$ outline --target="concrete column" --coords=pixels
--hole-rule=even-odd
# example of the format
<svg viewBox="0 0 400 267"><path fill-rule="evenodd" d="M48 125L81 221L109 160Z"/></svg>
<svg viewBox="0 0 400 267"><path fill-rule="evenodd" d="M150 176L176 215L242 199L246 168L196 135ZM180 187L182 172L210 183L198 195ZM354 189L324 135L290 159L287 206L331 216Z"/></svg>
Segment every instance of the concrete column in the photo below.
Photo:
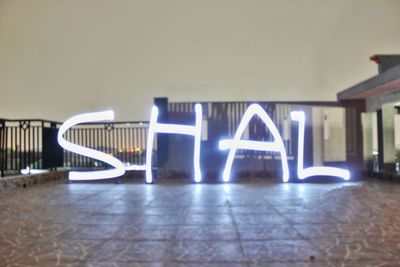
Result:
<svg viewBox="0 0 400 267"><path fill-rule="evenodd" d="M160 134L156 136L157 148L157 168L159 169L163 167L167 164L168 158L168 134ZM164 97L160 98L154 98L154 105L158 107L159 114L158 115L158 122L163 123L168 123L168 98Z"/></svg>
<svg viewBox="0 0 400 267"><path fill-rule="evenodd" d="M346 156L347 162L356 170L364 169L366 164L364 161L363 152L363 138L361 116L362 113L365 112L365 100L347 100L339 102L346 108L346 150L347 148Z"/></svg>
<svg viewBox="0 0 400 267"><path fill-rule="evenodd" d="M382 115L383 137L383 161L385 166L388 164L393 164L395 161L395 153L394 128L394 116L396 113L396 111L393 105L389 104L390 105L384 105L382 108Z"/></svg>

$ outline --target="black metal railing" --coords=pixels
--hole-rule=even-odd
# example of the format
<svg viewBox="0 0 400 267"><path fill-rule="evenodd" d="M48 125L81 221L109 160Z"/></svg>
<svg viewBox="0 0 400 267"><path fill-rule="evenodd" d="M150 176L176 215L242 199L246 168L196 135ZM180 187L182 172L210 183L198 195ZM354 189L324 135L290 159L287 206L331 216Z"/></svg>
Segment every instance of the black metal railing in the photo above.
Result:
<svg viewBox="0 0 400 267"><path fill-rule="evenodd" d="M341 166L346 163L353 164L359 159L353 159L352 155L360 156L360 144L356 142L360 135L356 130L355 126L361 117L360 113L355 111L355 107L338 102L278 102L240 101L238 102L169 102L167 108L169 122L194 123L194 105L198 103L202 104L203 116L202 151L206 155L203 159L203 165L213 171L222 169L226 160L225 156L218 152L218 140L229 138L233 137L246 110L253 103L259 104L269 116L277 128L283 140L289 162L294 170L296 166L298 140L298 122L292 122L290 112L295 111L303 111L306 115L304 147L304 161L306 166L314 163L314 153L317 163L323 165L336 165ZM266 171L273 169L280 160L280 154L268 151L236 150L235 159L243 159L243 166L250 165L246 169ZM261 119L256 116L251 119L241 138L262 141L274 141L270 131ZM332 117L336 124L329 126L328 132L332 132L333 138L324 139L325 127L321 120L324 113L329 113L332 121ZM177 154L190 156L191 154L182 148L175 145L169 155ZM183 160L177 161L170 161L170 166L176 170L186 169L182 165ZM338 142L336 149L332 143L335 138ZM336 121L341 121L342 125L337 125ZM336 111L343 115L334 115ZM192 162L183 162L187 165ZM212 166L219 164L217 168Z"/></svg>
<svg viewBox="0 0 400 267"><path fill-rule="evenodd" d="M37 119L14 120L0 119L0 172L1 176L18 173L20 170L28 168L35 169L49 169L54 168L58 165L62 164L62 159L57 154L57 149L59 154L60 148L56 145L54 145L57 133L57 129L60 123L56 122Z"/></svg>
<svg viewBox="0 0 400 267"><path fill-rule="evenodd" d="M114 156L122 161L126 165L141 165L145 163L146 144L147 140L148 122L143 121L141 122L116 122L100 124L96 123L89 123L77 125L65 133L65 138L66 140L86 147L101 151ZM87 168L106 167L103 162L97 161L91 158L86 157L64 150L64 167Z"/></svg>
<svg viewBox="0 0 400 267"><path fill-rule="evenodd" d="M192 114L194 111L194 105L198 103L202 104L203 112L203 121L209 125L218 125L217 130L208 128L208 132L206 133L207 139L219 139L224 135L232 137L235 133L244 113L252 103L256 103L260 105L270 117L276 126L279 132L283 134L283 141L289 158L294 158L297 151L297 132L292 131L293 125L290 116L291 111L299 110L306 111L310 116L312 107L333 107L344 108L339 103L335 102L252 102L241 102L172 102L168 103L168 112L170 121L180 117L180 114ZM253 140L264 141L272 141L273 137L261 119L255 117L250 122L244 133L243 139L249 138ZM245 157L258 157L261 155L275 157L277 153L271 152L264 152L248 150L240 150L236 153ZM310 125L310 120L306 122ZM347 110L352 111L349 107Z"/></svg>
<svg viewBox="0 0 400 267"><path fill-rule="evenodd" d="M226 138L232 138L247 108L253 103L258 103L272 119L282 136L289 160L294 164L297 154L297 123L290 120L290 111L301 110L305 112L307 119L305 129L304 162L312 163L314 153L318 156L317 160L325 161L321 156L322 150L314 152L313 134L316 133L317 142L332 146L332 140L328 143L322 139L321 132L323 125L313 124L313 115L317 116L315 121L321 120L321 112L314 108L335 108L346 115L341 117L342 125L336 125L334 134L341 133L344 144L340 145L340 160L330 158L326 159L326 164L335 164L347 161L362 166L362 145L360 119L362 108L358 108L351 103L327 102L201 102L203 108L202 159L206 167L213 171L221 169L226 159L224 154L218 151L218 140ZM61 123L55 121L37 120L12 120L0 119L0 176L16 173L28 167L32 169L49 169L61 167L84 169L85 168L108 168L105 163L63 149L58 145L57 136ZM114 156L122 161L126 165L143 165L145 161L149 121L128 121L126 122L94 123L85 123L74 126L65 133L65 139L73 143L104 152ZM160 169L171 170L185 170L192 165L192 139L179 136L157 135L154 146L153 157L153 165ZM194 102L172 103L165 101L159 101L160 114L166 114L165 118L158 120L167 123L194 124ZM259 169L267 170L277 162L279 163L281 157L277 153L247 150L238 150L235 157L245 159L244 164L250 162L256 162ZM242 138L263 141L272 141L273 138L266 126L260 119L254 118L250 122Z"/></svg>
<svg viewBox="0 0 400 267"><path fill-rule="evenodd" d="M52 169L60 167L77 168L107 168L106 164L62 149L57 142L58 129L62 123L37 119L16 120L0 119L0 175L3 176L17 174L24 169ZM65 139L73 143L94 149L113 155L127 165L137 164L142 165L145 160L148 122L144 121L140 122L122 122L100 123L92 123L80 124L69 129L65 134ZM156 161L156 153L153 153L155 159Z"/></svg>

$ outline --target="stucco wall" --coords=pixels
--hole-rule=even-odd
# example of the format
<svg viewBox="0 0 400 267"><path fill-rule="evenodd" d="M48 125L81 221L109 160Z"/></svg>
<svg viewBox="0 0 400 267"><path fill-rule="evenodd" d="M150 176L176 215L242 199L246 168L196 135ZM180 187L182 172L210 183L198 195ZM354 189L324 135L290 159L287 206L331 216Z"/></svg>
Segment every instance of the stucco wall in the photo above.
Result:
<svg viewBox="0 0 400 267"><path fill-rule="evenodd" d="M214 0L190 1L121 0L117 1L101 0L0 0L0 117L15 118L35 117L61 120L81 112L112 108L116 111L116 120L127 120L148 119L153 96L167 96L172 101L227 100L335 100L337 92L377 73L377 68L374 63L369 62L368 57L377 53L399 53L400 0L303 0Z"/></svg>

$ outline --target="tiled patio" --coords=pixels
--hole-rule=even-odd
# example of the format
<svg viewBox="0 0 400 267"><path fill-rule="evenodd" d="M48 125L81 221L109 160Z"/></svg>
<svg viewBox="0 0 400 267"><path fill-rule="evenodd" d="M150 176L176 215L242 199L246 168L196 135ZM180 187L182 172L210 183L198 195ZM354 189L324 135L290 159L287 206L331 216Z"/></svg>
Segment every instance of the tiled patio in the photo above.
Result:
<svg viewBox="0 0 400 267"><path fill-rule="evenodd" d="M140 181L126 181L122 184L106 183L76 183L54 182L22 190L0 193L0 266L194 266L225 266L229 267L264 266L400 266L400 184L375 182L312 184L284 184L258 179L252 179L240 183L226 184L191 184L185 181L162 181L149 186Z"/></svg>

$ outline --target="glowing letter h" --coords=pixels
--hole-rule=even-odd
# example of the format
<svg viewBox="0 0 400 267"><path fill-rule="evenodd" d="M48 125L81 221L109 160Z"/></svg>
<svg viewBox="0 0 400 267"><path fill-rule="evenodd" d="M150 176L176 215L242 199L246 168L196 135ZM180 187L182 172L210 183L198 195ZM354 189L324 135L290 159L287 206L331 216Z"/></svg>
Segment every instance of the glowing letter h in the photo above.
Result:
<svg viewBox="0 0 400 267"><path fill-rule="evenodd" d="M153 179L152 174L152 153L155 134L158 133L181 134L194 136L195 140L194 145L194 162L195 182L201 182L200 157L201 134L202 120L202 106L196 103L195 108L196 117L195 122L195 126L182 125L174 124L165 124L157 122L158 114L158 109L155 105L152 109L149 128L147 143L146 154L146 183L152 183Z"/></svg>

